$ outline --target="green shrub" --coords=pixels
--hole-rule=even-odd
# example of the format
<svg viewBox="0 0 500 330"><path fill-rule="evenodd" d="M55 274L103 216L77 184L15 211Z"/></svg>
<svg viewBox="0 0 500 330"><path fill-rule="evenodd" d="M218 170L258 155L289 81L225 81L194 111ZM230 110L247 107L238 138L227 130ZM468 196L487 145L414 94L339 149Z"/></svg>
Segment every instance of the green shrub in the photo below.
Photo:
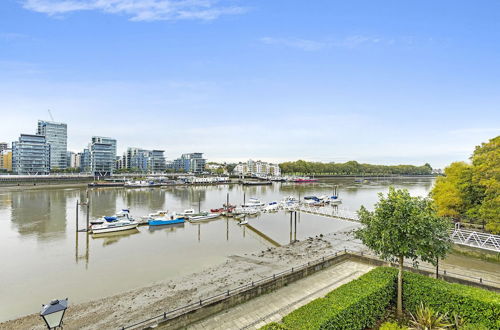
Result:
<svg viewBox="0 0 500 330"><path fill-rule="evenodd" d="M479 324L465 324L465 325L459 328L459 330L490 330L492 329L488 329L486 326Z"/></svg>
<svg viewBox="0 0 500 330"><path fill-rule="evenodd" d="M284 325L274 322L272 322L260 328L260 330L285 330L287 329Z"/></svg>
<svg viewBox="0 0 500 330"><path fill-rule="evenodd" d="M392 268L384 267L379 267L365 274L359 278L341 286L328 294L323 298L319 298L296 310L283 318L283 324L288 329L363 329L367 327L372 327L383 315L386 309L394 299L397 274L397 270Z"/></svg>
<svg viewBox="0 0 500 330"><path fill-rule="evenodd" d="M454 314L458 314L462 318L468 323L481 324L491 329L500 329L500 295L494 292L458 284L449 283L413 273L405 272L403 279L403 298L404 308L411 313L415 313L419 305L422 303L441 313L445 313L449 316Z"/></svg>
<svg viewBox="0 0 500 330"><path fill-rule="evenodd" d="M405 326L399 326L397 323L393 322L385 322L380 326L379 330L406 330L409 328Z"/></svg>

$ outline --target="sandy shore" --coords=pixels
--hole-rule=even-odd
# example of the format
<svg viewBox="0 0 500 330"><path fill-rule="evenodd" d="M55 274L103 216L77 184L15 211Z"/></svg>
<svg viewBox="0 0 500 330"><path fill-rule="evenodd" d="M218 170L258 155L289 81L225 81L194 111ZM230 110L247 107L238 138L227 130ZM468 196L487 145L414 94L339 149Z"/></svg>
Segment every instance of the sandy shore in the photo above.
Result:
<svg viewBox="0 0 500 330"><path fill-rule="evenodd" d="M140 321L198 300L221 293L239 286L306 263L345 249L359 251L367 251L366 247L352 237L351 231L360 225L355 224L344 231L309 238L305 240L288 245L275 248L271 248L255 253L231 256L223 263L193 274L172 280L153 283L148 286L136 289L109 297L76 305L71 305L65 316L64 329L116 329ZM46 329L38 314L32 314L0 324L0 329ZM463 274L478 275L472 268L453 265L442 262L441 267ZM483 273L483 278L498 278L497 266L493 264L494 269Z"/></svg>

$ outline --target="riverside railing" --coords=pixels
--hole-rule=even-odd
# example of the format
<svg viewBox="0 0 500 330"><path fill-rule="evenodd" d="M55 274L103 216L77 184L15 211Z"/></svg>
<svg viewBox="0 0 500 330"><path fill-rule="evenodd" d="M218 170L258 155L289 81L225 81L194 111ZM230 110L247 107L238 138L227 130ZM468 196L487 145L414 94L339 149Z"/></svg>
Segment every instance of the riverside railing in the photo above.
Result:
<svg viewBox="0 0 500 330"><path fill-rule="evenodd" d="M461 229L460 226L457 225L454 230L450 230L450 236L452 240L456 244L465 245L467 246L479 248L496 252L500 252L500 235L496 235L474 231Z"/></svg>
<svg viewBox="0 0 500 330"><path fill-rule="evenodd" d="M384 262L388 262L371 253L360 251L355 251L344 249L331 254L326 255L318 259L306 263L266 277L258 280L252 281L248 283L206 298L201 297L195 302L170 310L136 323L121 327L122 330L135 328L139 326L146 326L150 323L164 321L171 319L196 310L212 303L220 302L253 288L258 285L278 279L313 266L319 265L327 261L333 261L337 258L343 255L351 255L369 258ZM446 276L486 285L500 288L500 282L487 279L450 272L445 269L439 269L438 275ZM420 269L435 273L437 269L424 265L420 265L415 268L412 262L404 262L404 266L415 269ZM396 265L391 263L392 267Z"/></svg>

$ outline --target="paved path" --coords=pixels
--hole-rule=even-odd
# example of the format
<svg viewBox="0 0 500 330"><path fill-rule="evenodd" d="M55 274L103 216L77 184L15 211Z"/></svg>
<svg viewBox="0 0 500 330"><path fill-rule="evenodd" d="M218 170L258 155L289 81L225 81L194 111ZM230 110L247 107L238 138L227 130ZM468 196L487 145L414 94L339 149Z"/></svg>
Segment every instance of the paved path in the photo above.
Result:
<svg viewBox="0 0 500 330"><path fill-rule="evenodd" d="M307 277L271 293L266 294L234 307L214 315L189 326L188 329L257 329L270 322L282 320L281 318L296 309L319 297L323 296L337 287L350 281L371 270L372 266L350 261L346 261L341 263Z"/></svg>

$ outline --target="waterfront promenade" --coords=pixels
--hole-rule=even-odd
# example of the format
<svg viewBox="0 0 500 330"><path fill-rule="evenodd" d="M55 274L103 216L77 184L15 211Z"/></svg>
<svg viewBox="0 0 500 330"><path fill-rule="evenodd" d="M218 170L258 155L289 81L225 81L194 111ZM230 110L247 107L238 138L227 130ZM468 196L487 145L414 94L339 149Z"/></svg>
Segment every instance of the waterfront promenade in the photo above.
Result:
<svg viewBox="0 0 500 330"><path fill-rule="evenodd" d="M351 261L345 261L295 282L273 292L259 297L237 306L229 309L186 327L193 330L213 329L258 329L268 323L277 321L294 310L308 303L317 298L325 296L327 293L373 269L373 266ZM167 329L167 327L158 327L158 329Z"/></svg>

